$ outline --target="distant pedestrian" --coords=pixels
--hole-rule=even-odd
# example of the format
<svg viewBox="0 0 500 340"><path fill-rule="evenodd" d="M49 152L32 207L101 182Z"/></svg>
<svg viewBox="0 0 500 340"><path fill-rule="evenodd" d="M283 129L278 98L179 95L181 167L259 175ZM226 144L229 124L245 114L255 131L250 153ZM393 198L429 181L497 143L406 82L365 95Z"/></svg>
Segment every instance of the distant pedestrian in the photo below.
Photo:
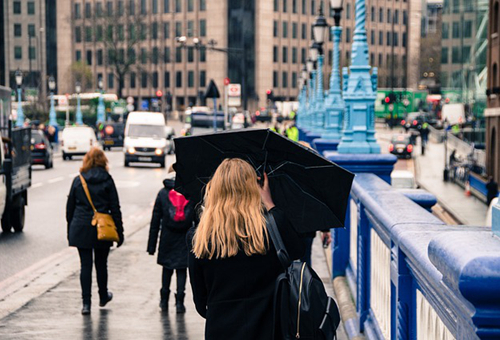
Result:
<svg viewBox="0 0 500 340"><path fill-rule="evenodd" d="M498 196L498 184L494 181L492 176L489 176L488 181L486 185L487 193L487 205L489 206L491 202L494 198Z"/></svg>
<svg viewBox="0 0 500 340"><path fill-rule="evenodd" d="M81 264L80 280L83 304L82 315L90 314L91 302L92 272L92 266L95 262L100 301L99 306L103 307L112 299L113 295L108 289L107 259L112 242L106 241L99 241L97 237L97 228L91 224L94 212L84 190L81 179L78 175L73 181L67 202L66 217L68 225L68 237L69 245L78 248ZM108 171L108 161L103 151L97 148L93 148L85 155L80 172L88 187L93 204L98 212L109 213L115 223L119 237L118 248L122 245L124 240L122 220L118 195L114 182Z"/></svg>
<svg viewBox="0 0 500 340"><path fill-rule="evenodd" d="M272 199L267 176L264 176L264 184L260 188L256 173L250 164L240 159L226 159L219 166L206 188L199 225L188 233L188 245L193 246L189 256L189 271L196 308L199 314L206 319L205 339L244 340L273 340L273 296L276 280L283 270L267 231L264 212L264 207L275 219L283 241L292 259L298 259L303 254L303 244L282 211L275 207Z"/></svg>
<svg viewBox="0 0 500 340"><path fill-rule="evenodd" d="M293 121L288 125L288 126L285 131L286 136L290 139L296 142L298 142L299 138L299 131L297 127L295 125Z"/></svg>
<svg viewBox="0 0 500 340"><path fill-rule="evenodd" d="M186 234L193 225L194 213L194 205L181 194L174 190L175 179L166 179L163 181L164 187L159 192L156 199L151 222L147 250L150 255L154 255L157 246L158 236L160 233L160 239L158 252L157 263L163 267L162 278L162 287L160 291L160 307L163 312L168 312L168 305L171 279L175 269L177 282L176 307L177 313L185 313L184 301L187 272L188 251L186 241Z"/></svg>

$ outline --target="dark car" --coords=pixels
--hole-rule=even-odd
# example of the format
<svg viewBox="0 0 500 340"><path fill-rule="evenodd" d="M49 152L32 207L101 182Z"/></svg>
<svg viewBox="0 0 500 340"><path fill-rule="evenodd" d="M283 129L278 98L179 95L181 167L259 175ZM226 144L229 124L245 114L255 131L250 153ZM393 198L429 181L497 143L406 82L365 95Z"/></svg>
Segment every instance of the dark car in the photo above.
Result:
<svg viewBox="0 0 500 340"><path fill-rule="evenodd" d="M44 165L46 169L53 167L53 149L48 139L41 130L31 130L31 152L32 164L37 164Z"/></svg>
<svg viewBox="0 0 500 340"><path fill-rule="evenodd" d="M413 149L413 144L411 143L411 139L409 135L396 135L392 137L391 142L389 146L389 152L392 154L402 157L411 158Z"/></svg>
<svg viewBox="0 0 500 340"><path fill-rule="evenodd" d="M123 147L124 139L124 135L125 125L122 123L106 123L103 128L101 134L102 134L103 148L104 150L108 149L109 151L113 147Z"/></svg>
<svg viewBox="0 0 500 340"><path fill-rule="evenodd" d="M422 113L418 112L412 112L414 113L409 113L406 117L406 118L401 121L402 126L404 127L407 132L410 129L414 129L420 131L422 127L422 125L425 121L425 117Z"/></svg>

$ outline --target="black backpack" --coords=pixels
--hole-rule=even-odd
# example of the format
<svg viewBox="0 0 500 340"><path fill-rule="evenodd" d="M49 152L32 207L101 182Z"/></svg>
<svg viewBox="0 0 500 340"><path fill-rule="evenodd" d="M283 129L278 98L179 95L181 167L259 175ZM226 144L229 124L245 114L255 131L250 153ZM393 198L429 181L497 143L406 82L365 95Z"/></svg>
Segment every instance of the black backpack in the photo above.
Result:
<svg viewBox="0 0 500 340"><path fill-rule="evenodd" d="M273 216L267 213L267 228L277 252L278 257L284 269L283 273L277 278L274 295L274 315L275 339L311 339L332 340L336 338L336 331L341 319L335 300L327 295L322 281L314 270L306 262L291 261L286 250Z"/></svg>

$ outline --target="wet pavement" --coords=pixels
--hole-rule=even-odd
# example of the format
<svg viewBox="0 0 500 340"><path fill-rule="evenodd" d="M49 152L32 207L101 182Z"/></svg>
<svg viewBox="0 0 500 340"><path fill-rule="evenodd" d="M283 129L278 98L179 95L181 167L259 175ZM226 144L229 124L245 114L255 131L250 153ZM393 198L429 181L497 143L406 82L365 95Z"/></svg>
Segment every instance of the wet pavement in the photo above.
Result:
<svg viewBox="0 0 500 340"><path fill-rule="evenodd" d="M161 267L156 264L156 256L150 256L145 252L149 228L144 227L128 238L122 248L113 250L110 255L108 266L109 270L109 288L114 294L113 300L104 309L98 306L97 286L94 275L92 309L90 317L80 315L81 306L79 279L78 255L75 248L68 276L56 285L41 295L34 298L21 308L0 320L0 340L47 339L118 339L122 340L133 339L171 339L184 340L203 339L204 329L204 320L196 312L192 300L191 287L187 287L186 303L187 313L179 315L175 314L174 298L172 293L169 303L169 314L162 314L159 309L159 290L161 286ZM328 293L333 296L333 290L323 250L318 237L313 248L313 265L325 283ZM339 329L339 340L347 339L341 325ZM56 272L49 272L44 275L56 275ZM24 294L22 289L15 294ZM175 285L175 277L171 280ZM176 288L172 284L171 289Z"/></svg>

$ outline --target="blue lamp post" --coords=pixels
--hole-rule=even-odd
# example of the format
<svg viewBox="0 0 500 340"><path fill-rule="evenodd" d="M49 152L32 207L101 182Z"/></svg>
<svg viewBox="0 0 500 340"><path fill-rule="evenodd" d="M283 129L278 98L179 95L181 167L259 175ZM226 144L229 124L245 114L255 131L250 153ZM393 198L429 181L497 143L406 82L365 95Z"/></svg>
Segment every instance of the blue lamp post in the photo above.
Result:
<svg viewBox="0 0 500 340"><path fill-rule="evenodd" d="M79 125L83 125L82 115L81 106L80 95L81 91L81 87L80 82L76 82L75 87L75 88L77 95L77 99L76 118L76 124Z"/></svg>
<svg viewBox="0 0 500 340"><path fill-rule="evenodd" d="M54 100L54 92L56 87L56 83L54 77L50 75L48 82L48 84L50 92L50 102L49 121L49 125L55 127L59 126L58 125L56 117L56 114Z"/></svg>
<svg viewBox="0 0 500 340"><path fill-rule="evenodd" d="M310 57L307 64L307 66L309 71L310 77L308 92L307 110L306 131L310 131L312 128L313 117L314 115L315 102L316 80L316 76L315 63Z"/></svg>
<svg viewBox="0 0 500 340"><path fill-rule="evenodd" d="M339 66L340 58L340 43L342 31L342 27L340 26L341 14L343 7L343 0L330 0L331 7L334 12L334 16L335 26L331 26L331 33L333 37L333 66L330 77L328 97L325 100L326 117L325 118L325 133L321 136L325 139L340 140L341 137L343 113L345 109L345 105L341 91L341 82Z"/></svg>
<svg viewBox="0 0 500 340"><path fill-rule="evenodd" d="M24 123L24 114L23 112L21 99L22 95L22 83L23 77L22 72L18 69L15 73L15 79L17 86L18 103L17 112L16 127L22 127Z"/></svg>
<svg viewBox="0 0 500 340"><path fill-rule="evenodd" d="M352 47L352 62L349 75L345 72L344 81L347 81L347 85L344 91L344 99L346 107L344 121L345 119L345 129L340 143L338 146L338 153L358 154L360 153L369 154L380 154L380 146L377 142L375 136L375 120L374 107L377 94L376 88L377 84L377 69L373 67L373 71L369 63L367 37L365 25L366 21L366 7L365 0L356 0L356 16L354 37L354 41Z"/></svg>
<svg viewBox="0 0 500 340"><path fill-rule="evenodd" d="M100 93L98 105L97 110L97 117L96 126L100 123L104 123L105 121L105 108L103 98L103 83L102 78L99 78L98 83L98 85Z"/></svg>

